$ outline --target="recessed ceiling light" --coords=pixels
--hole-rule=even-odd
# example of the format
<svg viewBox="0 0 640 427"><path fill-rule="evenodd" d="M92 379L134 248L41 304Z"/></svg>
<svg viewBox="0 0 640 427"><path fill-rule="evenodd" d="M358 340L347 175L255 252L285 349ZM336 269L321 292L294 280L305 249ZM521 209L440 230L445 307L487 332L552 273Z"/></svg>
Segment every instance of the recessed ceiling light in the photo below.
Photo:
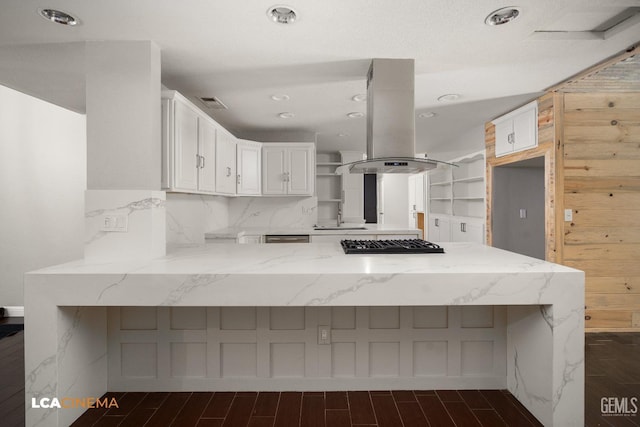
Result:
<svg viewBox="0 0 640 427"><path fill-rule="evenodd" d="M366 101L367 97L366 94L355 94L351 99L356 102L361 102Z"/></svg>
<svg viewBox="0 0 640 427"><path fill-rule="evenodd" d="M278 118L279 117L283 119L287 119L292 118L295 116L294 113L290 112L282 112L278 114Z"/></svg>
<svg viewBox="0 0 640 427"><path fill-rule="evenodd" d="M513 6L512 6L499 9L491 13L487 16L485 20L485 24L493 26L502 25L511 22L519 16L520 12L518 8Z"/></svg>
<svg viewBox="0 0 640 427"><path fill-rule="evenodd" d="M52 22L64 25L74 26L79 23L78 19L71 15L67 13L58 10L52 9L39 9L39 14L44 18L51 22Z"/></svg>
<svg viewBox="0 0 640 427"><path fill-rule="evenodd" d="M436 116L436 113L432 112L423 112L418 115L419 118L432 118Z"/></svg>
<svg viewBox="0 0 640 427"><path fill-rule="evenodd" d="M346 115L350 118L359 118L364 117L364 113L360 112L351 112Z"/></svg>
<svg viewBox="0 0 640 427"><path fill-rule="evenodd" d="M282 24L291 24L295 22L297 18L297 14L291 7L282 5L271 6L267 11L267 16L272 20L277 23Z"/></svg>
<svg viewBox="0 0 640 427"><path fill-rule="evenodd" d="M273 101L285 101L290 99L290 97L288 95L284 94L275 94L270 97Z"/></svg>
<svg viewBox="0 0 640 427"><path fill-rule="evenodd" d="M458 94L446 94L437 98L438 101L454 101L460 98L460 95Z"/></svg>

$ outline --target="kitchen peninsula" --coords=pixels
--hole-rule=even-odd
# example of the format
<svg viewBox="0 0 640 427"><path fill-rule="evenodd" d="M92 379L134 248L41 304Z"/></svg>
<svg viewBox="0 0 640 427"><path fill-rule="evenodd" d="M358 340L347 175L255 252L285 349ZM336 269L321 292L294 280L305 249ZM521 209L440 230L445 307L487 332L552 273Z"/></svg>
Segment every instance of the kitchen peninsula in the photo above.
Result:
<svg viewBox="0 0 640 427"><path fill-rule="evenodd" d="M580 271L489 247L468 243L446 243L444 254L381 255L345 255L337 243L258 245L219 244L183 249L152 261L94 262L82 260L29 273L25 277L26 426L67 426L85 410L31 408L32 397L98 397L108 390L333 390L414 388L507 388L546 426L583 426L584 406L584 275ZM155 314L134 326L128 314L134 308L171 313L166 318ZM492 308L486 325L466 323L486 306ZM202 324L193 320L180 322L182 310L202 310ZM397 312L397 323L385 324L371 313ZM441 373L433 363L436 355L443 355ZM319 336L323 324L330 328L330 337ZM239 311L226 318L227 309ZM160 338L163 327L168 338ZM126 359L134 353L139 360Z"/></svg>

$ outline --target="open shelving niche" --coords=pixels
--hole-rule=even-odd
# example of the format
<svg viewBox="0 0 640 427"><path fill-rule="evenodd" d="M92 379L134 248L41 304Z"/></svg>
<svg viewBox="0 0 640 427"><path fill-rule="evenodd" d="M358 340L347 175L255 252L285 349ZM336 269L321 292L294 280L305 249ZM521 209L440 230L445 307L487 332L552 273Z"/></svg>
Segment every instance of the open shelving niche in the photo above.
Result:
<svg viewBox="0 0 640 427"><path fill-rule="evenodd" d="M476 223L483 228L486 213L485 154L484 150L451 160L457 167L442 165L428 173L428 195L430 223L436 218L449 222L458 221Z"/></svg>
<svg viewBox="0 0 640 427"><path fill-rule="evenodd" d="M341 175L335 174L336 168L342 164L339 151L334 153L317 153L316 157L316 193L318 200L318 223L322 225L327 224L335 225L338 211L341 201Z"/></svg>

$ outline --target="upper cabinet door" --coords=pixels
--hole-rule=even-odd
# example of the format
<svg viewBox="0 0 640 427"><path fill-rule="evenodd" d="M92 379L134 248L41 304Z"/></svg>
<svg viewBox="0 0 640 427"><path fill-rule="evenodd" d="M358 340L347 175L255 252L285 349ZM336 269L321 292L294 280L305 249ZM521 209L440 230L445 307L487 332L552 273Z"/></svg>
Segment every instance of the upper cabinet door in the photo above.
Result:
<svg viewBox="0 0 640 427"><path fill-rule="evenodd" d="M313 143L303 143L275 144L264 143L262 150L262 195L313 195L315 178L315 147Z"/></svg>
<svg viewBox="0 0 640 427"><path fill-rule="evenodd" d="M519 151L535 147L537 146L537 109L536 111L530 109L513 117L513 132L514 136L513 147L514 151Z"/></svg>
<svg viewBox="0 0 640 427"><path fill-rule="evenodd" d="M197 190L198 178L198 114L187 106L175 101L174 106L175 111L174 158L175 175L174 188L182 190Z"/></svg>
<svg viewBox="0 0 640 427"><path fill-rule="evenodd" d="M287 180L288 194L293 195L312 195L314 191L314 181L315 173L314 169L315 161L314 150L307 147L293 147L288 149L288 165Z"/></svg>
<svg viewBox="0 0 640 427"><path fill-rule="evenodd" d="M215 192L215 157L216 135L216 128L214 124L207 120L201 118L199 121L199 153L200 157L199 162L198 190L205 192Z"/></svg>
<svg viewBox="0 0 640 427"><path fill-rule="evenodd" d="M216 142L216 157L215 161L216 167L216 192L223 194L227 194L232 195L236 194L236 141L234 137L221 128L218 128Z"/></svg>
<svg viewBox="0 0 640 427"><path fill-rule="evenodd" d="M496 158L512 152L513 150L512 138L511 136L513 132L513 122L510 120L507 120L496 123L495 128L495 152Z"/></svg>
<svg viewBox="0 0 640 427"><path fill-rule="evenodd" d="M538 114L537 101L534 101L493 121L495 128L495 155L497 157L524 150L538 146L537 135L537 118Z"/></svg>
<svg viewBox="0 0 640 427"><path fill-rule="evenodd" d="M287 194L287 183L285 174L287 150L281 146L269 146L269 144L264 144L262 151L262 162L263 166L262 171L262 193L265 195L282 195Z"/></svg>
<svg viewBox="0 0 640 427"><path fill-rule="evenodd" d="M250 141L238 140L237 147L237 175L236 190L238 195L261 195L261 143Z"/></svg>

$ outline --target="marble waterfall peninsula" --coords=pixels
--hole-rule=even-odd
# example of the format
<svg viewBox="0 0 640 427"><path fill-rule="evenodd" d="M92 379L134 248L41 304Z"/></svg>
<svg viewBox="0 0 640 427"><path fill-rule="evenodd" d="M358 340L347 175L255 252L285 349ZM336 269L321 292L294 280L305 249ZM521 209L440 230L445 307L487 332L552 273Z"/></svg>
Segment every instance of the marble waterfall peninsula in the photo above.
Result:
<svg viewBox="0 0 640 427"><path fill-rule="evenodd" d="M185 390L348 390L458 388L506 388L546 426L584 426L584 274L577 270L493 248L470 243L447 243L443 254L379 255L345 255L337 243L266 245L209 245L180 249L154 260L102 261L81 260L28 273L25 278L25 308L26 400L65 396L101 396L108 390L180 391ZM27 426L68 426L84 409L27 408ZM318 343L318 330L323 325L331 325L330 345Z"/></svg>

